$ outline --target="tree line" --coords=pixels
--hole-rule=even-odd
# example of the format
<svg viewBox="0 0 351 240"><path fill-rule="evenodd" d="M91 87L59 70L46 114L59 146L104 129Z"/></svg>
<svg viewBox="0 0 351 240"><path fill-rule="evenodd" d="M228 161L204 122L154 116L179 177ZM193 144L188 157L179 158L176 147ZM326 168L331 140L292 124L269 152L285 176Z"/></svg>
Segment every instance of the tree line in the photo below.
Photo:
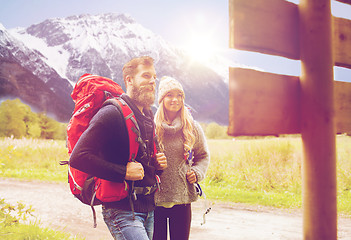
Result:
<svg viewBox="0 0 351 240"><path fill-rule="evenodd" d="M29 106L23 103L18 99L13 100L5 100L0 105L0 137L28 138L53 139L62 140L66 139L66 133L67 123L61 123L43 113L34 113ZM226 139L231 138L226 135L227 127L213 122L208 124L202 122L201 125L207 138L210 139Z"/></svg>
<svg viewBox="0 0 351 240"><path fill-rule="evenodd" d="M55 139L62 140L66 138L66 128L67 124L58 122L52 118L48 117L45 113L34 113L29 106L23 103L18 99L8 100L3 101L0 105L0 137L28 138Z"/></svg>

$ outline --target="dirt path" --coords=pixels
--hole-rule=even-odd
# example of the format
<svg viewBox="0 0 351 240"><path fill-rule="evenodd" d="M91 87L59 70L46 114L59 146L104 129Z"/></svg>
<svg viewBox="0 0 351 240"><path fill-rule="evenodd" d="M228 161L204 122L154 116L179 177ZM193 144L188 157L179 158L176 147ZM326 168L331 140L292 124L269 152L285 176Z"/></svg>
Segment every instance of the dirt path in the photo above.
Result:
<svg viewBox="0 0 351 240"><path fill-rule="evenodd" d="M208 239L225 240L231 239L236 240L264 239L271 240L278 239L291 240L302 239L302 216L300 212L290 212L281 210L264 208L247 208L237 204L214 204L211 211L206 217L206 224L201 225L202 219L202 215L205 209L205 202L201 200L193 204L193 217L190 240L204 240ZM34 215L40 222L42 226L48 226L85 237L87 240L112 239L103 221L101 214L101 207L96 207L97 213L97 221L98 225L96 229L93 228L92 212L90 207L83 205L70 194L67 184L54 184L35 182L27 182L0 178L0 198L4 198L8 203L16 203L20 201L27 205L32 205L35 210ZM351 239L351 218L338 218L338 224L339 228L338 233L338 239Z"/></svg>

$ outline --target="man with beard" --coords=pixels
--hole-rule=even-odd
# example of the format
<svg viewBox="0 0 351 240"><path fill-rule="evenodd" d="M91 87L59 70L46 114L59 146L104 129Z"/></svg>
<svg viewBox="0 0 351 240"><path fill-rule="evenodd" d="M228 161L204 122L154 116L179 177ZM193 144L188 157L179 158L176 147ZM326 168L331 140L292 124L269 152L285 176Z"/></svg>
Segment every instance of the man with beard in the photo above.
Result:
<svg viewBox="0 0 351 240"><path fill-rule="evenodd" d="M154 194L157 187L156 172L167 167L167 162L164 153L154 153L154 127L153 116L150 106L154 103L156 74L152 58L146 56L133 59L123 66L123 77L126 87L126 93L120 97L133 111L140 129L140 134L144 144L140 144L138 152L134 162L128 161L129 155L129 139L124 116L115 105L104 105L91 120L89 126L79 139L70 157L70 165L74 168L106 180L117 182L122 182L126 181L132 190L129 196L119 201L103 203L102 210L104 220L112 235L116 239L152 239L153 229Z"/></svg>

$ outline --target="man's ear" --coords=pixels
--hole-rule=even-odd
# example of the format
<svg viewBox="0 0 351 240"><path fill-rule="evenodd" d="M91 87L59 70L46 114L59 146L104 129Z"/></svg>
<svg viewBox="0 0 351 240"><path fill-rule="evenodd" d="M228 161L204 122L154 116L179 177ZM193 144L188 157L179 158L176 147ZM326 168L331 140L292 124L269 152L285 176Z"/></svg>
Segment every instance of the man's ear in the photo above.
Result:
<svg viewBox="0 0 351 240"><path fill-rule="evenodd" d="M130 75L126 75L128 76L125 76L125 81L126 85L128 85L132 84L132 77Z"/></svg>

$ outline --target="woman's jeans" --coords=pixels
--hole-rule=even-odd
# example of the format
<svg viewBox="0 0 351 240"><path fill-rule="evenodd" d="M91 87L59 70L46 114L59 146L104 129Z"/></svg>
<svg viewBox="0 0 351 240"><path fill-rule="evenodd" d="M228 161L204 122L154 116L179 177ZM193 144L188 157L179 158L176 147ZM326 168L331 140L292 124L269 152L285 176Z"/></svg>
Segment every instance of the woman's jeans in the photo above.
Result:
<svg viewBox="0 0 351 240"><path fill-rule="evenodd" d="M152 239L153 233L154 216L154 212L145 213L141 213L135 212L135 219L133 219L133 211L127 211L118 209L110 208L107 209L103 207L102 212L104 220L114 239L119 240L147 240Z"/></svg>

